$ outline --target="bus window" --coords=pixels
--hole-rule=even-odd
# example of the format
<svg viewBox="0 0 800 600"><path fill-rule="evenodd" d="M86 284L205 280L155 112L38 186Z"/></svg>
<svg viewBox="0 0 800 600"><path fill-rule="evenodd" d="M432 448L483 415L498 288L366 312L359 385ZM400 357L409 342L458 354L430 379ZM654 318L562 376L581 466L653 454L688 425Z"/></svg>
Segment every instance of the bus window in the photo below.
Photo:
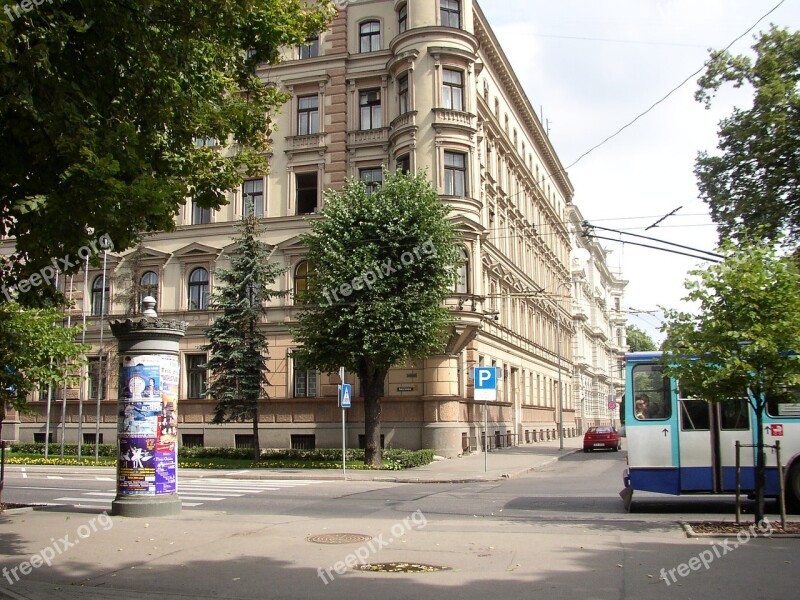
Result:
<svg viewBox="0 0 800 600"><path fill-rule="evenodd" d="M702 430L706 431L710 430L710 416L709 405L707 401L699 399L690 398L682 399L680 400L681 410L681 427L683 431Z"/></svg>
<svg viewBox="0 0 800 600"><path fill-rule="evenodd" d="M777 418L800 418L800 387L797 386L787 387L787 388L780 393L767 399L767 412L770 417Z"/></svg>
<svg viewBox="0 0 800 600"><path fill-rule="evenodd" d="M634 417L640 421L669 419L671 415L671 400L669 379L663 376L663 369L662 365L642 364L633 366L632 372L634 405Z"/></svg>
<svg viewBox="0 0 800 600"><path fill-rule="evenodd" d="M739 399L729 399L719 403L720 427L723 430L750 430L749 405L747 399L741 398Z"/></svg>

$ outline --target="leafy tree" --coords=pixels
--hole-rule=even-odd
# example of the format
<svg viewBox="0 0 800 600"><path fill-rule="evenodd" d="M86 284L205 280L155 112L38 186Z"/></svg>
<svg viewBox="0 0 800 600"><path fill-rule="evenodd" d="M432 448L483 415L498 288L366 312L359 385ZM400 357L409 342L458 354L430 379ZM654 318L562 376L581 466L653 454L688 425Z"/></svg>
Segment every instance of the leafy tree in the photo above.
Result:
<svg viewBox="0 0 800 600"><path fill-rule="evenodd" d="M43 386L74 382L78 378L69 374L78 372L86 348L75 342L76 335L80 332L79 326L69 328L53 325L61 322L64 317L63 312L56 309L25 309L13 302L2 302L0 306L0 440L2 440L2 425L9 407L20 412L27 412L27 399L30 393Z"/></svg>
<svg viewBox="0 0 800 600"><path fill-rule="evenodd" d="M392 174L385 172L383 187L368 190L362 181L351 180L341 192L328 192L322 219L311 220L311 233L305 236L313 282L300 300L305 303L294 337L303 347L296 354L298 360L327 372L334 372L341 366L358 375L365 402L366 463L381 466L380 434L381 402L386 376L391 367L441 351L444 346L443 334L452 317L442 302L453 288L457 252L454 243L454 231L446 216L448 212L424 175Z"/></svg>
<svg viewBox="0 0 800 600"><path fill-rule="evenodd" d="M626 329L626 333L629 350L632 352L651 351L655 351L657 348L655 343L647 332L646 332L634 325L628 325Z"/></svg>
<svg viewBox="0 0 800 600"><path fill-rule="evenodd" d="M685 285L689 293L685 299L698 305L696 314L672 310L666 311L666 322L662 329L668 334L665 343L667 373L675 377L694 394L711 402L722 402L746 397L756 414L757 447L755 521L760 522L764 515L765 466L763 416L768 400L785 395L787 387L800 383L799 359L787 352L800 347L800 274L792 261L778 255L774 247L747 240L740 248L727 241L721 248L727 258L721 263L692 271Z"/></svg>
<svg viewBox="0 0 800 600"><path fill-rule="evenodd" d="M783 231L787 233L786 243L796 244L800 239L800 102L800 32L791 32L773 26L768 32L760 34L754 46L755 60L748 56L734 56L726 52L712 52L709 68L699 82L696 98L709 106L716 92L727 82L738 88L748 83L753 91L753 102L749 109L737 109L719 124L718 143L719 154L698 153L695 171L701 196L710 207L713 220L718 224L721 237L737 239L757 229L774 241Z"/></svg>
<svg viewBox="0 0 800 600"><path fill-rule="evenodd" d="M260 457L259 428L259 400L265 396L263 386L266 381L267 338L260 326L266 315L265 303L285 293L269 289L283 269L268 261L269 251L265 243L259 240L260 229L257 217L244 217L239 226L240 233L236 250L231 253L231 269L216 272L215 277L220 283L211 301L211 308L223 311L206 331L209 343L202 348L212 353L206 366L211 372L207 395L216 399L213 423L253 421L254 460L258 461Z"/></svg>
<svg viewBox="0 0 800 600"><path fill-rule="evenodd" d="M216 208L225 203L225 191L235 189L246 175L265 172L271 115L289 96L255 74L257 65L279 62L281 47L298 45L325 28L335 9L328 0L203 0L89 0L42 4L24 13L13 0L4 0L0 18L0 145L3 149L3 167L0 171L0 236L14 236L16 252L0 262L3 282L19 280L68 254L74 259L77 250L101 234L108 234L119 252L135 244L140 231L173 230L175 217L188 196L204 207ZM213 139L224 145L235 141L237 151L220 153L200 142Z"/></svg>

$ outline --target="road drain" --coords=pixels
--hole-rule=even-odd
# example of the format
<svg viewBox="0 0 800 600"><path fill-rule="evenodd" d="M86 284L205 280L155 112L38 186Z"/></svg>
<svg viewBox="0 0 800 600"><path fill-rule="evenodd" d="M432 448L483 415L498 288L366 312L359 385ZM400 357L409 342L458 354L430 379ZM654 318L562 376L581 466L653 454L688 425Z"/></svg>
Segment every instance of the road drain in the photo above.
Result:
<svg viewBox="0 0 800 600"><path fill-rule="evenodd" d="M349 533L329 533L327 534L323 534L308 536L306 540L313 543L322 544L329 544L333 545L340 544L365 543L373 538L369 535Z"/></svg>
<svg viewBox="0 0 800 600"><path fill-rule="evenodd" d="M400 562L385 563L363 564L358 567L361 571L391 573L422 573L444 571L451 569L448 567L416 563Z"/></svg>

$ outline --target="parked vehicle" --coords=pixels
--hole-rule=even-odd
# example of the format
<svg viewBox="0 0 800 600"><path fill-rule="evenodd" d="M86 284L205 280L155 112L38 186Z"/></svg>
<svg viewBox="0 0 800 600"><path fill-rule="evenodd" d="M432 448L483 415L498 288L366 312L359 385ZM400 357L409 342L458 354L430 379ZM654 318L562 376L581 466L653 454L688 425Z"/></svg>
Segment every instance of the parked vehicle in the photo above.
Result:
<svg viewBox="0 0 800 600"><path fill-rule="evenodd" d="M611 449L618 452L621 448L621 436L613 426L598 426L596 427L589 427L584 436L583 445L583 452L589 452L596 449Z"/></svg>

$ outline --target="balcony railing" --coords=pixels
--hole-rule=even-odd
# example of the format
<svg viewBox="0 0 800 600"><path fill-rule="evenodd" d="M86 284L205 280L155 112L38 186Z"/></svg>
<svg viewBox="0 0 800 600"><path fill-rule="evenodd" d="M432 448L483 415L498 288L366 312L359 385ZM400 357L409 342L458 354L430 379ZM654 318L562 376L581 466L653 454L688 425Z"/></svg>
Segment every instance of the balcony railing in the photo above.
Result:
<svg viewBox="0 0 800 600"><path fill-rule="evenodd" d="M460 127L475 130L476 126L475 123L476 119L475 115L463 111L441 108L433 108L434 118L434 125L443 125Z"/></svg>
<svg viewBox="0 0 800 600"><path fill-rule="evenodd" d="M287 151L292 152L307 150L314 150L325 147L325 133L293 136L287 136L286 139L287 146L286 147Z"/></svg>
<svg viewBox="0 0 800 600"><path fill-rule="evenodd" d="M388 144L389 130L389 127L379 128L374 129L350 131L348 135L348 145L352 147L357 146Z"/></svg>

